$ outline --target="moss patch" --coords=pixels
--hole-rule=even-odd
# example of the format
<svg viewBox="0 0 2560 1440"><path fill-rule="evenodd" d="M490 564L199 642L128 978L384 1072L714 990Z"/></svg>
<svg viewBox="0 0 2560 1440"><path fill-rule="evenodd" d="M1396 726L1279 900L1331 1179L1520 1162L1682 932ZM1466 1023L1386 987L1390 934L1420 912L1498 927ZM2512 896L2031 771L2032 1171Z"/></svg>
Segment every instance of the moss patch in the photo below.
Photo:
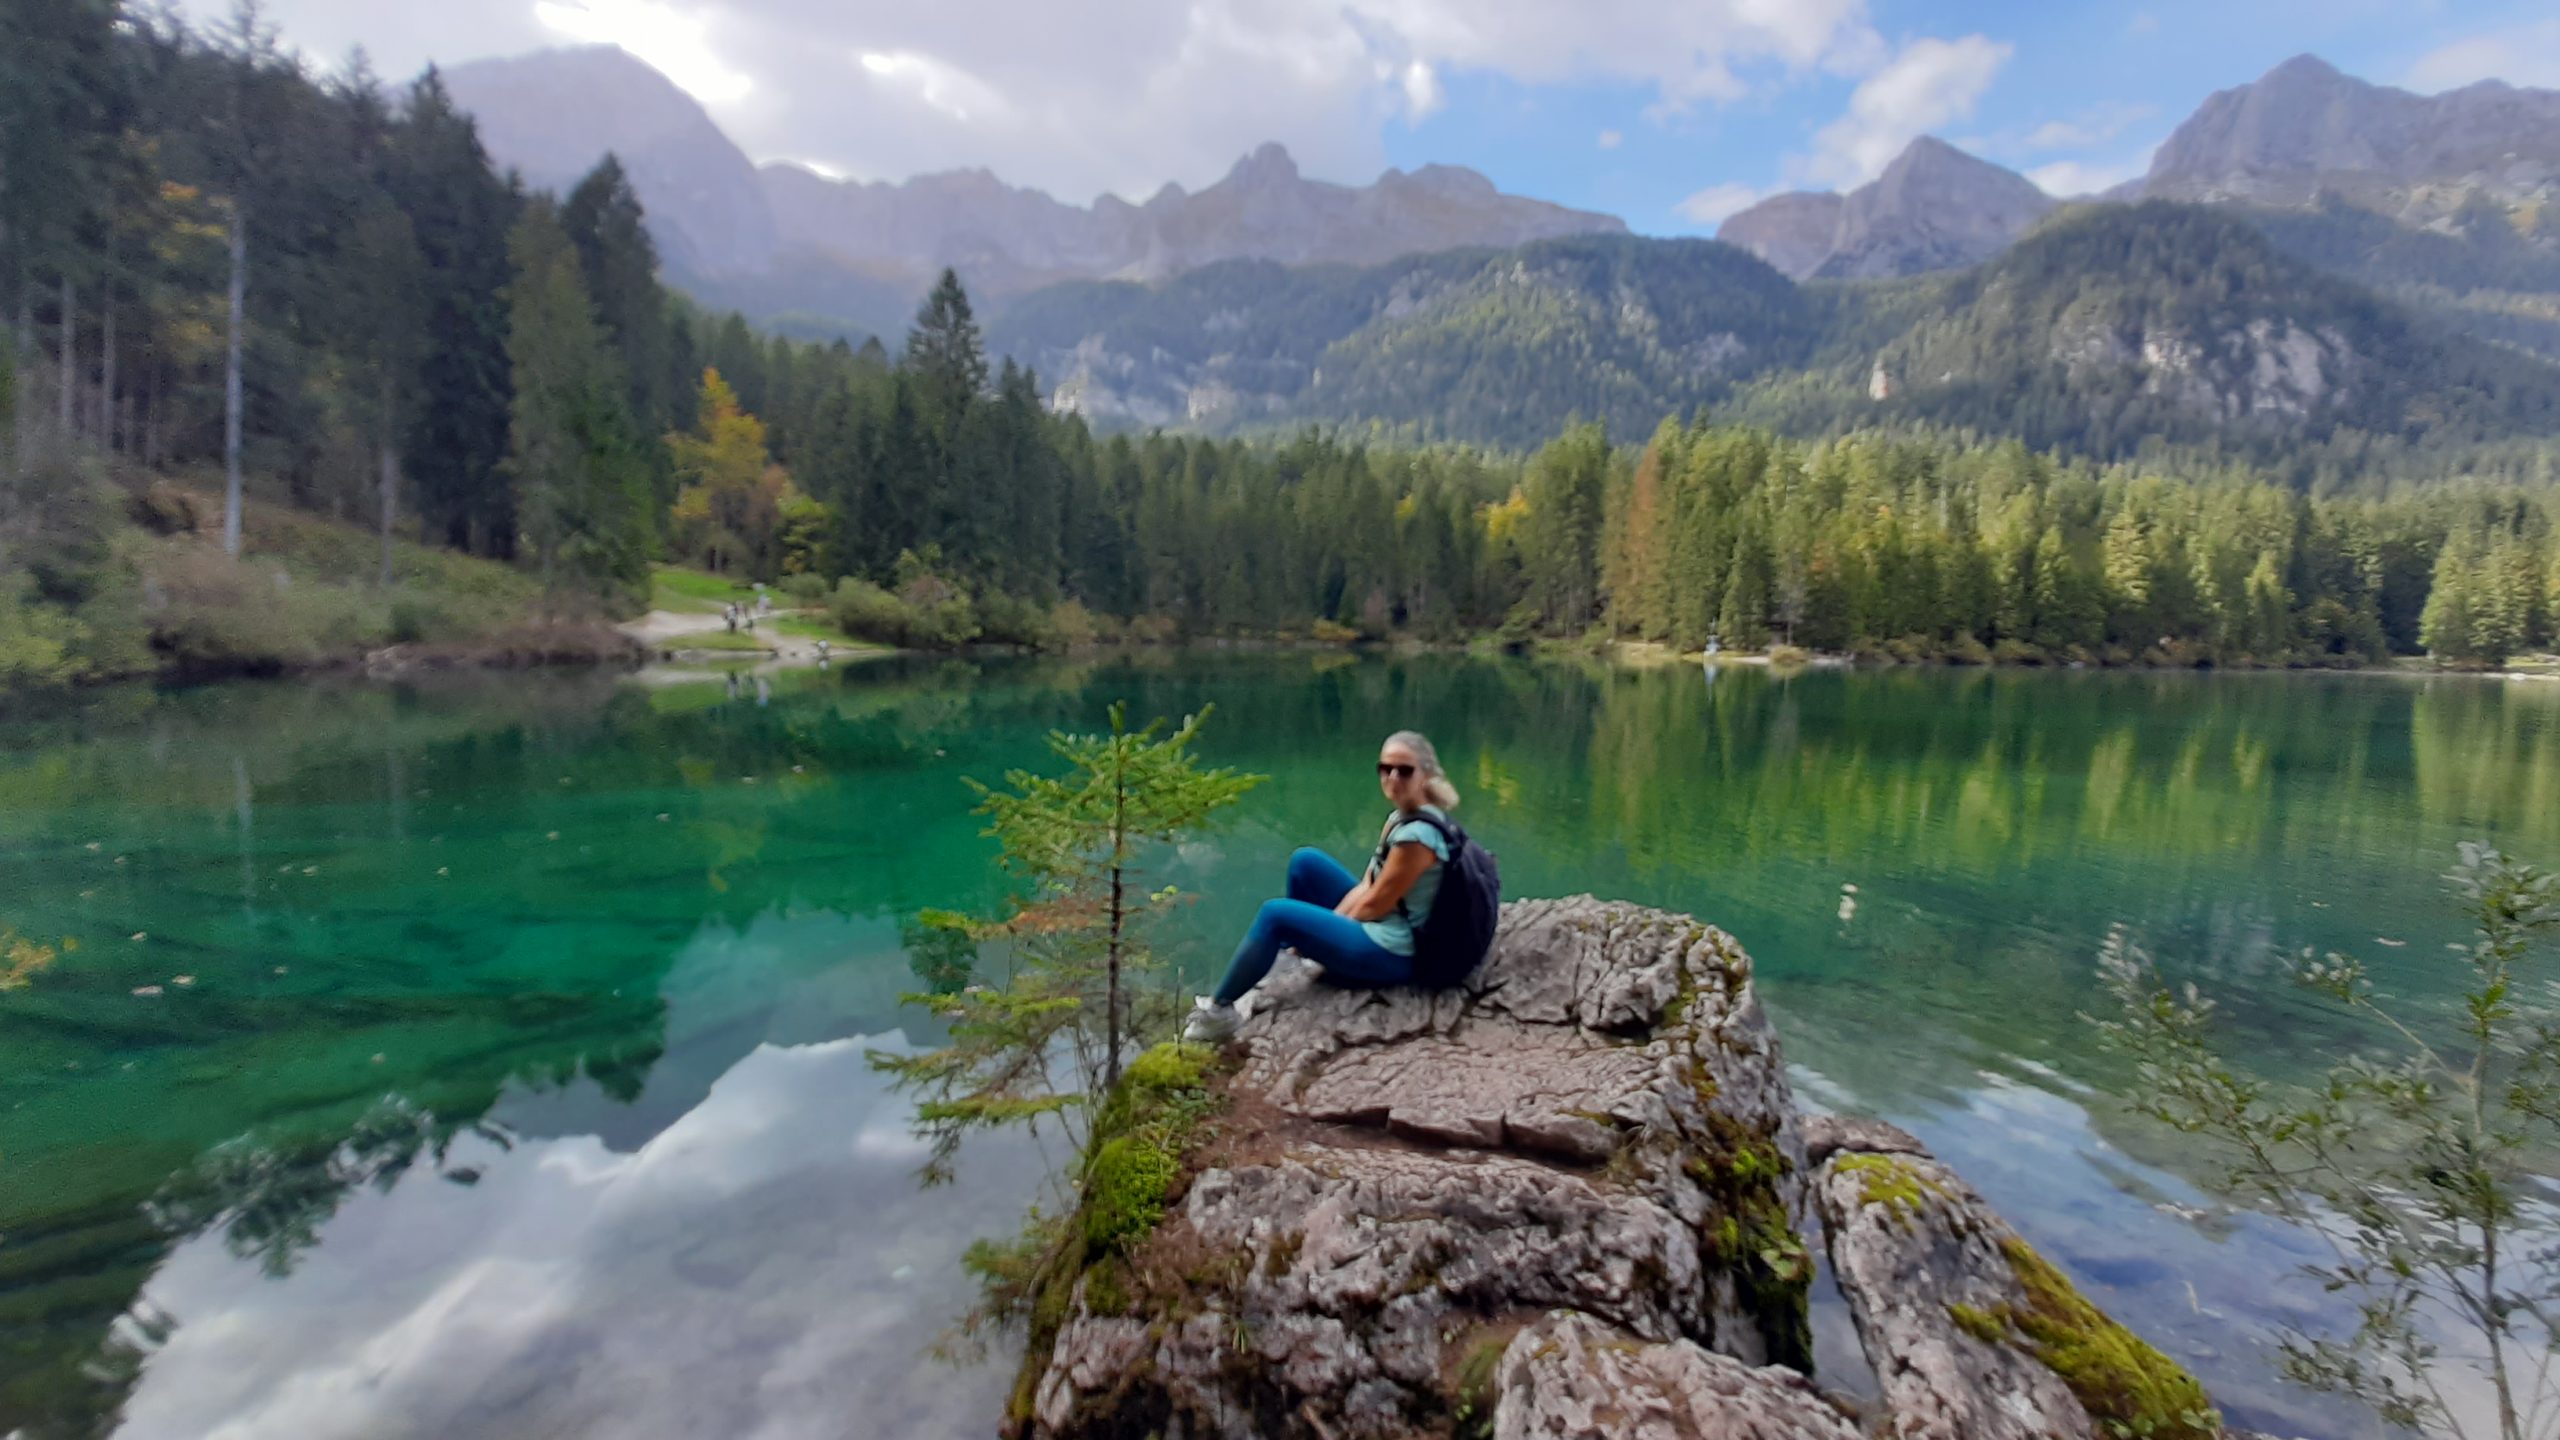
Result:
<svg viewBox="0 0 2560 1440"><path fill-rule="evenodd" d="M2008 1343L2010 1332L2009 1323L2003 1314L1960 1303L1954 1303L1947 1306L1950 1318L1960 1329L1987 1344L1999 1345Z"/></svg>
<svg viewBox="0 0 2560 1440"><path fill-rule="evenodd" d="M1918 1214L1931 1195L1943 1199L1951 1198L1938 1182L1888 1155L1858 1153L1838 1155L1831 1163L1834 1169L1860 1178L1862 1204L1883 1207L1894 1219Z"/></svg>
<svg viewBox="0 0 2560 1440"><path fill-rule="evenodd" d="M1499 1365L1514 1335L1506 1330L1483 1334L1464 1353L1456 1369L1452 1407L1453 1434L1460 1440L1491 1440L1498 1398Z"/></svg>
<svg viewBox="0 0 2560 1440"><path fill-rule="evenodd" d="M2153 1440L2211 1440L2220 1433L2221 1420L2200 1384L2182 1367L2092 1305L2063 1274L2023 1241L2011 1236L2000 1245L2027 1300L2025 1304L1981 1308L1950 1304L1950 1319L1978 1339L2021 1347L2063 1380L2091 1417L2109 1434Z"/></svg>
<svg viewBox="0 0 2560 1440"><path fill-rule="evenodd" d="M1709 1107L1706 1113L1712 1143L1686 1161L1685 1169L1708 1192L1715 1211L1701 1238L1708 1263L1732 1273L1743 1305L1754 1318L1770 1362L1787 1365L1809 1375L1813 1370L1809 1302L1813 1265L1789 1220L1777 1186L1792 1168L1769 1134L1758 1132Z"/></svg>
<svg viewBox="0 0 2560 1440"><path fill-rule="evenodd" d="M1071 1313L1076 1285L1082 1281L1086 1306L1098 1313L1128 1315L1163 1309L1130 1256L1155 1232L1184 1178L1186 1154L1223 1102L1211 1084L1214 1049L1167 1042L1136 1056L1095 1114L1083 1167L1080 1204L1038 1262L1026 1352L1009 1409L1014 1421L1025 1420L1059 1328Z"/></svg>

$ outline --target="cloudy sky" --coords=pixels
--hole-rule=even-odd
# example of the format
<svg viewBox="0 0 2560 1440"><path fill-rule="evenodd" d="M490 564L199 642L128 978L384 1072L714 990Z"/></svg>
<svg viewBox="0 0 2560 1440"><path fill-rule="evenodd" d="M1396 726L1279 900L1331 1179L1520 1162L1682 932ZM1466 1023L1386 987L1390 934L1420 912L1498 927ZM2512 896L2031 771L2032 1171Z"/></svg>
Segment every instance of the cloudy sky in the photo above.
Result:
<svg viewBox="0 0 2560 1440"><path fill-rule="evenodd" d="M2100 188L2139 172L2150 150L2203 98L2307 49L2365 78L2434 91L2488 77L2560 88L2560 24L2538 0L2129 0L2122 4L1892 0L1116 0L1070 4L980 0L269 0L265 11L290 43L327 64L361 44L383 74L560 44L612 41L652 63L697 97L747 153L870 180L973 165L1082 203L1107 190L1140 200L1166 180L1208 184L1259 141L1281 140L1311 176L1363 183L1387 165L1465 163L1510 190L1615 213L1647 233L1708 233L1724 215L1776 189L1849 187L1869 178L1915 135L1931 132L2023 171L2060 195ZM227 13L230 0L182 0L200 18Z"/></svg>

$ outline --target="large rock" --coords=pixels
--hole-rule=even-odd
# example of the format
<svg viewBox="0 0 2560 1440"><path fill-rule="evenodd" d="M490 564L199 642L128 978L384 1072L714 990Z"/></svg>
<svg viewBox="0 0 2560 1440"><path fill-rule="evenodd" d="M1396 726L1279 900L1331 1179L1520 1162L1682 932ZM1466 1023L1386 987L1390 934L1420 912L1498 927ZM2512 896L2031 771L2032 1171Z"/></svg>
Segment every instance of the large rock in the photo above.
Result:
<svg viewBox="0 0 2560 1440"><path fill-rule="evenodd" d="M1660 1373L1711 1388L1774 1359L1807 1366L1806 1258L1791 1221L1801 1208L1800 1147L1775 1036L1749 985L1749 962L1730 936L1682 916L1588 899L1514 903L1492 956L1460 990L1355 992L1325 987L1302 967L1269 983L1222 1086L1229 1109L1196 1155L1179 1205L1141 1245L1079 1281L1054 1335L1034 1335L1027 1418L1033 1434L1389 1437L1452 1425L1462 1408L1458 1373L1496 1354L1536 1311L1570 1309L1613 1346L1688 1346L1728 1358L1710 1374L1675 1351Z"/></svg>
<svg viewBox="0 0 2560 1440"><path fill-rule="evenodd" d="M2222 1433L2202 1390L2181 1368L2089 1304L1964 1182L1909 1135L1875 1121L1831 1122L1810 1124L1808 1151L1822 1157L1815 1191L1835 1274L1882 1387L1895 1440L2098 1440L2115 1432L2200 1440Z"/></svg>
<svg viewBox="0 0 2560 1440"><path fill-rule="evenodd" d="M1193 1048L1150 1051L1104 1110L1077 1227L1042 1276L1011 1428L1034 1436L1353 1440L1491 1434L1505 1440L1852 1440L1862 1429L1809 1380L1808 1267L1795 1224L1816 1212L1886 1410L1870 1433L1900 1440L2101 1440L2119 1433L2202 1440L2221 1434L2203 1393L2184 1372L2095 1309L1914 1137L1876 1120L1798 1117L1746 957L1730 936L1686 917L1586 898L1512 903L1489 961L1463 987L1442 993L1335 990L1299 964L1268 981L1252 1018L1212 1072ZM1149 1114L1192 1117L1151 1132Z"/></svg>

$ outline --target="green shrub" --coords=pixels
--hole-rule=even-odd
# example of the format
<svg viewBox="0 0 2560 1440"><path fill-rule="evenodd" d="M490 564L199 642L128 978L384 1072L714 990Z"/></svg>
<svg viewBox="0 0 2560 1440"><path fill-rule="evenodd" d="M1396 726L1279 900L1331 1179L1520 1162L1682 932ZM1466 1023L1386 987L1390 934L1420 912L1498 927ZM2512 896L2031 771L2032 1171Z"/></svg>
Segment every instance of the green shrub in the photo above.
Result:
<svg viewBox="0 0 2560 1440"><path fill-rule="evenodd" d="M830 590L825 579L819 575L807 573L786 574L778 583L777 589L796 605L803 608L817 607L827 603Z"/></svg>
<svg viewBox="0 0 2560 1440"><path fill-rule="evenodd" d="M1102 631L1095 616L1081 602L1071 599L1054 606L1047 619L1052 648L1069 651L1091 648L1101 639Z"/></svg>
<svg viewBox="0 0 2560 1440"><path fill-rule="evenodd" d="M83 635L76 621L65 611L33 600L31 578L23 574L0 578L0 692L14 688L57 685L81 678L81 666L75 651Z"/></svg>
<svg viewBox="0 0 2560 1440"><path fill-rule="evenodd" d="M968 644L979 637L981 631L975 608L966 596L956 596L918 611L910 643L919 648L935 650L953 650Z"/></svg>
<svg viewBox="0 0 2560 1440"><path fill-rule="evenodd" d="M1991 648L1990 655L1993 662L1999 664L2042 664L2047 658L2043 651L2031 643L2015 637L2004 637Z"/></svg>
<svg viewBox="0 0 2560 1440"><path fill-rule="evenodd" d="M830 617L838 629L855 638L895 646L906 646L915 627L915 612L896 596L870 582L849 577L840 581L828 605Z"/></svg>
<svg viewBox="0 0 2560 1440"><path fill-rule="evenodd" d="M1036 604L990 589L980 596L977 606L979 638L989 643L1040 649L1050 648L1053 643L1049 616Z"/></svg>

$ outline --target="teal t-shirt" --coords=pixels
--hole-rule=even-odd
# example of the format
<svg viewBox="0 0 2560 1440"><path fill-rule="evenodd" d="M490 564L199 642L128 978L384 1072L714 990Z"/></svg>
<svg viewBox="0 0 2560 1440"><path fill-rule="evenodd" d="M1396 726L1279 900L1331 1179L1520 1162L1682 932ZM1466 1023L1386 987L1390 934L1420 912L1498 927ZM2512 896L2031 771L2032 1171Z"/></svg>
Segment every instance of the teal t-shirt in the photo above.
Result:
<svg viewBox="0 0 2560 1440"><path fill-rule="evenodd" d="M1440 862L1428 868L1417 878L1407 893L1401 913L1392 913L1380 920L1364 922L1364 929L1373 941L1391 953L1409 957L1415 953L1413 927L1427 919L1445 867L1450 857L1447 842L1437 828L1417 820L1408 820L1396 825L1387 838L1388 847L1408 843L1423 844ZM1437 806L1424 806L1422 811L1445 821L1447 815ZM1380 868L1374 857L1365 878L1375 880Z"/></svg>

